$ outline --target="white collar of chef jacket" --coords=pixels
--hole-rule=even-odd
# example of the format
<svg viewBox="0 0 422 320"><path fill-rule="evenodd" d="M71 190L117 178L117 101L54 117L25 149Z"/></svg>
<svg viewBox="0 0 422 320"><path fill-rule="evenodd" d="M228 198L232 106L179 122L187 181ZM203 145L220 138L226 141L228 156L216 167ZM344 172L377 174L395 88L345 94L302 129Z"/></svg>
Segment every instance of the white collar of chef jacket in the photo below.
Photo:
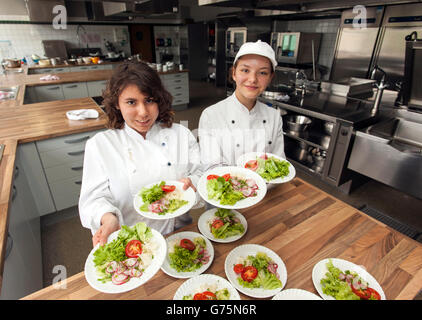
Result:
<svg viewBox="0 0 422 320"><path fill-rule="evenodd" d="M231 97L232 97L234 104L235 108L239 110L241 112L245 114L251 115L255 115L258 111L257 105L258 107L258 101L256 101L255 105L249 112L248 108L241 103L236 96L235 92L234 92Z"/></svg>
<svg viewBox="0 0 422 320"><path fill-rule="evenodd" d="M135 139L137 139L143 141L145 140L143 136L140 133L133 129L125 123L124 128L125 132L131 137ZM155 132L159 130L159 125L158 123L154 123L154 124L147 133L146 136L147 140L148 139L153 135L155 134Z"/></svg>

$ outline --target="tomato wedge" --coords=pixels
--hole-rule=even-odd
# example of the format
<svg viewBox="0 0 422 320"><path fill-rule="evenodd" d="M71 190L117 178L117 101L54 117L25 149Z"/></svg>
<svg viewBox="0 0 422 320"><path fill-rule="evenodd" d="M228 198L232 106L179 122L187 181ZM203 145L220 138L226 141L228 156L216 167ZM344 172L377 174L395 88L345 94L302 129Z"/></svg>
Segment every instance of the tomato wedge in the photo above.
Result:
<svg viewBox="0 0 422 320"><path fill-rule="evenodd" d="M216 219L212 224L212 228L217 229L218 229L223 226L224 226L224 222L220 219Z"/></svg>
<svg viewBox="0 0 422 320"><path fill-rule="evenodd" d="M125 248L125 253L127 257L132 258L137 258L142 252L142 245L141 241L135 239L128 242Z"/></svg>
<svg viewBox="0 0 422 320"><path fill-rule="evenodd" d="M217 300L217 299L216 295L213 292L207 291L203 292L202 295L206 298L203 300Z"/></svg>
<svg viewBox="0 0 422 320"><path fill-rule="evenodd" d="M201 293L196 293L193 298L193 300L209 300Z"/></svg>
<svg viewBox="0 0 422 320"><path fill-rule="evenodd" d="M245 267L241 275L242 279L245 281L250 282L254 280L257 276L258 275L258 271L255 267L251 266L246 266L248 267Z"/></svg>
<svg viewBox="0 0 422 320"><path fill-rule="evenodd" d="M248 161L245 165L245 168L255 170L258 165L258 164L257 160L252 160Z"/></svg>
<svg viewBox="0 0 422 320"><path fill-rule="evenodd" d="M244 265L242 264L238 264L234 265L233 269L236 274L241 274L244 270Z"/></svg>
<svg viewBox="0 0 422 320"><path fill-rule="evenodd" d="M225 180L226 181L228 181L231 177L229 173L226 174L222 176Z"/></svg>
<svg viewBox="0 0 422 320"><path fill-rule="evenodd" d="M217 175L208 175L207 178L207 180L210 180L219 178L219 176Z"/></svg>
<svg viewBox="0 0 422 320"><path fill-rule="evenodd" d="M367 287L369 288L365 289L355 289L353 285L352 284L351 288L354 294L355 294L362 299L366 300L373 299L377 300L381 300L381 296L380 295L375 289Z"/></svg>
<svg viewBox="0 0 422 320"><path fill-rule="evenodd" d="M176 189L176 186L172 185L165 185L161 186L162 191L167 192L165 193L172 192Z"/></svg>
<svg viewBox="0 0 422 320"><path fill-rule="evenodd" d="M180 242L180 246L183 248L188 249L186 250L193 251L195 249L195 245L191 240L187 239L182 239Z"/></svg>

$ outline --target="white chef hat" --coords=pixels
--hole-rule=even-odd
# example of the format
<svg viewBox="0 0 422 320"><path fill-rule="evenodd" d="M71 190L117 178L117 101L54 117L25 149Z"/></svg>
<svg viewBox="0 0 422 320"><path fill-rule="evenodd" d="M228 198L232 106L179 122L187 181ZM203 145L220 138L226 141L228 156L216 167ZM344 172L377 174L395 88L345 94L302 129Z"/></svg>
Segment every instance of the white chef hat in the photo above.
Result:
<svg viewBox="0 0 422 320"><path fill-rule="evenodd" d="M237 63L236 62L241 56L249 54L254 54L266 57L267 58L271 61L274 71L277 64L277 62L275 58L275 53L272 47L267 43L260 40L259 40L255 42L247 42L242 45L239 50L235 57L234 62L233 64Z"/></svg>

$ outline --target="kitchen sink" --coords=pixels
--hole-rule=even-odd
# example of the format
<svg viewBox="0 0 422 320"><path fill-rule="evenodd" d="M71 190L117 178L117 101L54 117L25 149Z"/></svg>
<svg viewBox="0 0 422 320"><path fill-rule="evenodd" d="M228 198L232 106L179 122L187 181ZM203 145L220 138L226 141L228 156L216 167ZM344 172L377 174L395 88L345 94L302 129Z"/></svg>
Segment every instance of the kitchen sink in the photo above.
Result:
<svg viewBox="0 0 422 320"><path fill-rule="evenodd" d="M16 98L19 86L15 86L13 87L0 87L0 101L9 100L15 100Z"/></svg>

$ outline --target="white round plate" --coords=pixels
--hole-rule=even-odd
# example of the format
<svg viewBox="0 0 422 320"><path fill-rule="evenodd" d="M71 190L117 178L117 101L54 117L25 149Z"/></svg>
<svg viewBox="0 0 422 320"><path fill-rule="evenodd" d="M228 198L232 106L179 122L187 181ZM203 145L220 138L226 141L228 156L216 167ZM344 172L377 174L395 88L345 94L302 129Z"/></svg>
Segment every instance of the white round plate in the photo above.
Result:
<svg viewBox="0 0 422 320"><path fill-rule="evenodd" d="M173 300L183 300L183 297L191 294L193 295L199 292L202 292L206 290L206 286L211 285L216 286L216 290L221 290L227 288L230 294L230 300L241 300L239 294L229 281L219 276L211 274L202 274L193 277L187 280L179 287L174 296Z"/></svg>
<svg viewBox="0 0 422 320"><path fill-rule="evenodd" d="M273 296L283 289L286 284L287 280L287 271L284 263L280 257L273 251L263 246L254 244L245 244L247 245L242 245L235 248L227 255L225 262L225 272L227 278L237 290L248 296L258 298L267 298ZM241 257L245 258L249 255L255 255L259 252L262 252L266 254L278 265L277 272L282 283L282 287L276 289L270 290L259 288L246 288L240 285L237 280L238 276L233 270L233 266L238 263L238 258Z"/></svg>
<svg viewBox="0 0 422 320"><path fill-rule="evenodd" d="M261 152L251 152L242 155L238 158L236 162L237 166L244 168L245 164L249 161L252 160L256 160L258 156L259 157L265 154L269 157L274 157L277 159L285 161L289 163L289 173L288 175L284 177L280 177L266 182L272 184L278 184L285 183L292 180L296 175L296 171L294 166L286 159L274 154Z"/></svg>
<svg viewBox="0 0 422 320"><path fill-rule="evenodd" d="M233 166L226 166L224 167L217 167L209 170L202 175L198 182L197 187L198 192L205 201L214 206L217 207L229 209L241 209L249 207L254 205L261 201L265 196L267 189L267 187L264 179L260 176L251 170L239 167ZM208 181L207 176L212 174L221 176L228 173L234 176L239 176L245 178L249 178L254 180L258 186L257 195L253 197L246 198L239 201L233 205L221 205L219 201L213 199L209 199L207 190L206 186Z"/></svg>
<svg viewBox="0 0 422 320"><path fill-rule="evenodd" d="M289 289L283 290L276 294L272 299L273 300L322 300L319 296L315 294L305 290L292 288L293 289Z"/></svg>
<svg viewBox="0 0 422 320"><path fill-rule="evenodd" d="M166 239L167 243L167 252L163 263L161 267L162 271L171 276L177 278L189 278L201 274L207 270L211 264L214 258L214 250L212 244L209 240L199 233L195 232L185 231L187 232L182 232L174 234L170 236ZM175 244L179 243L181 239L188 239L192 241L195 237L200 237L204 239L206 243L206 249L210 256L208 263L201 266L200 268L193 272L179 272L170 266L170 260L168 254Z"/></svg>
<svg viewBox="0 0 422 320"><path fill-rule="evenodd" d="M158 243L158 249L153 258L152 262L144 272L140 278L132 278L127 282L120 285L116 285L109 281L105 283L98 281L98 277L95 265L93 261L94 259L94 253L99 247L98 243L91 251L85 263L84 271L86 279L90 286L101 292L108 293L120 293L132 290L144 284L158 272L165 258L165 255L167 251L165 238L159 232L151 228L153 236L150 241L154 241ZM116 239L120 230L111 233L108 239L108 243Z"/></svg>
<svg viewBox="0 0 422 320"><path fill-rule="evenodd" d="M183 190L183 183L179 181L165 181L166 185L175 185L177 190L179 190L181 194L181 199L189 202L185 205L184 205L175 211L171 213L167 213L163 215L158 214L150 211L141 211L140 208L144 203L140 194L141 190L135 195L133 203L135 210L141 215L147 218L151 219L160 220L164 220L174 218L182 215L190 210L196 201L196 196L195 191L191 188L186 189L188 190ZM162 181L157 181L159 182L152 183L145 186L145 188L150 188L154 185L158 184Z"/></svg>
<svg viewBox="0 0 422 320"><path fill-rule="evenodd" d="M234 236L228 237L224 239L215 238L210 229L209 221L215 219L215 213L219 208L212 208L212 209L205 211L200 217L198 221L198 228L201 233L206 237L211 240L215 242L224 243L228 243L236 241L245 235L247 230L247 221L243 215L235 210L231 210L235 215L240 221L240 222L244 227L245 230L243 234L241 234Z"/></svg>
<svg viewBox="0 0 422 320"><path fill-rule="evenodd" d="M381 287L375 278L364 269L361 267L353 263L346 260L335 258L328 258L320 261L314 266L312 273L312 277L313 283L316 289L321 297L326 300L335 300L335 298L329 295L324 294L320 283L321 279L325 278L328 271L326 264L331 260L334 266L338 268L344 272L347 270L356 272L364 281L368 282L369 286L377 291L381 296L381 300L385 300L386 298L384 293Z"/></svg>

